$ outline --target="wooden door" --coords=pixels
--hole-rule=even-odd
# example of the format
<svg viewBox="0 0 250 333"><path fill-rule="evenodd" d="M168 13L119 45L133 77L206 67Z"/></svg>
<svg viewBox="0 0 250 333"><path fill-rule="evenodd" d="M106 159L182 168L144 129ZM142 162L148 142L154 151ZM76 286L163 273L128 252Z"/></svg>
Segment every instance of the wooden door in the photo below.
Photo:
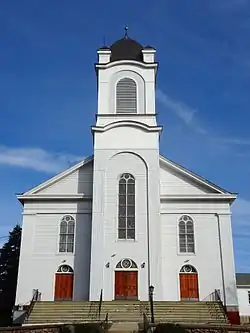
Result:
<svg viewBox="0 0 250 333"><path fill-rule="evenodd" d="M198 301L199 300L198 281L198 274L196 273L188 274L180 274L180 296L181 300L194 300Z"/></svg>
<svg viewBox="0 0 250 333"><path fill-rule="evenodd" d="M57 273L55 276L55 290L54 299L57 300L72 300L73 294L73 274L69 274Z"/></svg>
<svg viewBox="0 0 250 333"><path fill-rule="evenodd" d="M138 295L138 272L136 271L127 271L126 274L126 282L127 298L130 299L137 299Z"/></svg>
<svg viewBox="0 0 250 333"><path fill-rule="evenodd" d="M116 271L115 274L115 299L137 299L138 295L138 272L136 271Z"/></svg>

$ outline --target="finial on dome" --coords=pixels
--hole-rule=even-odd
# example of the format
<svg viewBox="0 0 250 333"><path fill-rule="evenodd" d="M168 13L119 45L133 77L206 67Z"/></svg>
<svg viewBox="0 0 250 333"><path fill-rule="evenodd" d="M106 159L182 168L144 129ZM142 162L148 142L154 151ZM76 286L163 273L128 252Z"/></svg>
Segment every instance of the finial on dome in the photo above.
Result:
<svg viewBox="0 0 250 333"><path fill-rule="evenodd" d="M126 24L124 28L125 32L124 37L126 40L128 37L128 27Z"/></svg>

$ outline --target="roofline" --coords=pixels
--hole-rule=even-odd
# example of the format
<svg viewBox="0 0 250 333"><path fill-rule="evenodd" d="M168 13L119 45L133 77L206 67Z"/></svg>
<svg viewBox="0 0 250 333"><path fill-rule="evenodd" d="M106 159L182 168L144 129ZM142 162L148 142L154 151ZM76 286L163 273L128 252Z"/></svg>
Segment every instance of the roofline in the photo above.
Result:
<svg viewBox="0 0 250 333"><path fill-rule="evenodd" d="M232 192L230 192L224 189L209 181L205 178L189 170L175 162L174 162L171 160L166 158L162 155L160 155L160 160L165 163L169 164L176 169L191 177L203 185L207 186L221 193L222 194L229 194L235 199L237 194Z"/></svg>
<svg viewBox="0 0 250 333"><path fill-rule="evenodd" d="M33 188L21 194L22 195L17 195L18 201L22 196L22 199L24 199L30 195L34 195L34 193L49 186L53 184L59 180L62 179L84 165L85 165L93 161L93 155L92 155L90 156L89 156L83 160L62 172L58 174L44 182Z"/></svg>
<svg viewBox="0 0 250 333"><path fill-rule="evenodd" d="M236 287L240 289L249 289L250 288L250 284L243 284L245 285L237 284L236 282Z"/></svg>
<svg viewBox="0 0 250 333"><path fill-rule="evenodd" d="M86 195L83 193L80 194L49 194L41 195L37 194L29 195L17 195L18 200L23 204L25 200L31 201L36 200L45 201L52 200L61 201L68 200L66 201L73 200L81 201L85 200L88 201L92 200L92 196Z"/></svg>

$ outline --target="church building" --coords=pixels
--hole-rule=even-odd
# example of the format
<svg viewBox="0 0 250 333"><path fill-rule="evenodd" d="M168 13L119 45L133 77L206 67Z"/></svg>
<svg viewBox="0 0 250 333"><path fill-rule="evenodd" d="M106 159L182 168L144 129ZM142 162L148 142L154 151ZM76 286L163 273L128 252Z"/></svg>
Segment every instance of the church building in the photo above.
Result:
<svg viewBox="0 0 250 333"><path fill-rule="evenodd" d="M156 51L153 47L143 46L126 35L108 47L97 49L98 60L95 66L97 77L98 94L96 122L92 128L93 142L93 155L36 187L18 196L23 206L23 228L16 298L16 305L29 304L35 289L39 290L42 301L66 300L79 301L99 301L101 291L105 302L120 299L148 301L150 285L154 287L154 301L178 301L182 300L201 301L217 290L228 312L237 313L238 307L231 223L231 205L236 198L236 194L225 190L161 155L159 149L159 139L163 128L157 122L155 101L157 72Z"/></svg>

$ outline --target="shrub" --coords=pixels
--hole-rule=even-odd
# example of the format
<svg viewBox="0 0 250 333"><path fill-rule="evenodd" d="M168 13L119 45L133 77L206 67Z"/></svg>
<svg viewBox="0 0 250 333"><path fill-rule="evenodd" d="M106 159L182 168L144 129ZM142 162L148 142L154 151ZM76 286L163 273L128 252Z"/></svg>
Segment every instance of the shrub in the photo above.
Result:
<svg viewBox="0 0 250 333"><path fill-rule="evenodd" d="M155 327L154 333L187 333L187 331L185 329L178 325L169 323L159 323L161 324L157 324L156 329Z"/></svg>
<svg viewBox="0 0 250 333"><path fill-rule="evenodd" d="M97 323L88 323L84 324L78 324L68 325L63 327L61 333L99 333L103 333L105 332L101 325Z"/></svg>

